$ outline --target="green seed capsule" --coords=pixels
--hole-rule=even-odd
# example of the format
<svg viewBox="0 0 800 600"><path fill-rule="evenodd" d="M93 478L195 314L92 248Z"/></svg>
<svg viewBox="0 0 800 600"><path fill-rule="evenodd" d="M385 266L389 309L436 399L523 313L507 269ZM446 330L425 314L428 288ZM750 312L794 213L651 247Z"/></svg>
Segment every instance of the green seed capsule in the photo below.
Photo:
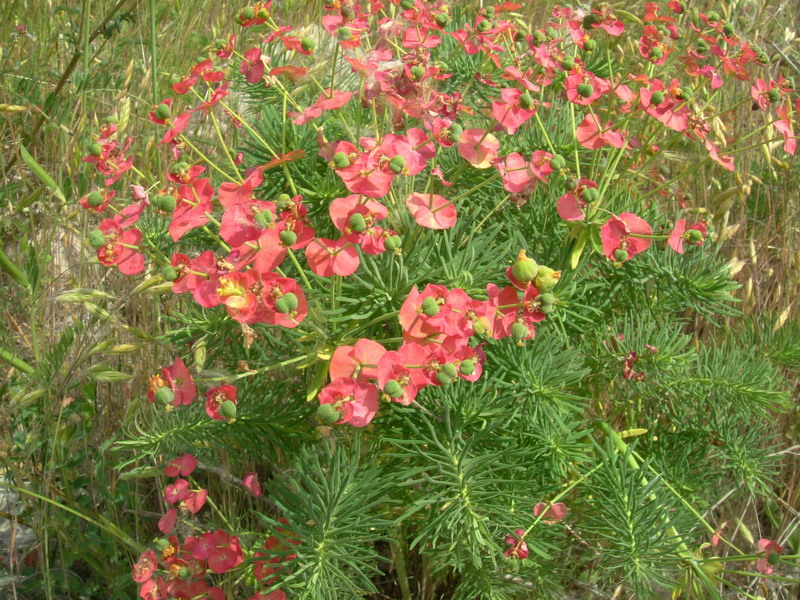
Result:
<svg viewBox="0 0 800 600"><path fill-rule="evenodd" d="M715 11L709 11L706 15L707 18L709 22L715 22L719 21L720 17L719 13Z"/></svg>
<svg viewBox="0 0 800 600"><path fill-rule="evenodd" d="M591 53L597 50L597 44L596 40L592 39L589 39L584 42L584 51L588 53Z"/></svg>
<svg viewBox="0 0 800 600"><path fill-rule="evenodd" d="M420 65L416 65L410 68L410 72L412 80L417 81L421 80L425 76L426 72L425 68Z"/></svg>
<svg viewBox="0 0 800 600"><path fill-rule="evenodd" d="M162 120L166 120L170 115L170 106L164 103L162 103L157 106L155 111L156 117Z"/></svg>
<svg viewBox="0 0 800 600"><path fill-rule="evenodd" d="M403 394L403 389L399 382L395 380L389 380L384 387L384 392L392 398L400 398Z"/></svg>
<svg viewBox="0 0 800 600"><path fill-rule="evenodd" d="M463 127L459 124L454 122L449 126L450 132L450 139L454 142L458 142L463 132Z"/></svg>
<svg viewBox="0 0 800 600"><path fill-rule="evenodd" d="M275 302L275 309L277 313L284 314L288 314L291 310L289 303L284 295L284 297L278 298Z"/></svg>
<svg viewBox="0 0 800 600"><path fill-rule="evenodd" d="M406 164L406 160L403 156L397 155L390 160L389 167L393 172L398 174L402 172Z"/></svg>
<svg viewBox="0 0 800 600"><path fill-rule="evenodd" d="M530 334L530 330L526 325L522 323L517 322L512 325L512 337L515 341L519 342L527 338Z"/></svg>
<svg viewBox="0 0 800 600"><path fill-rule="evenodd" d="M191 576L191 572L189 568L185 566L179 568L178 575L178 577L183 580L188 580Z"/></svg>
<svg viewBox="0 0 800 600"><path fill-rule="evenodd" d="M654 91L651 96L651 103L656 106L660 105L664 102L665 98L663 91Z"/></svg>
<svg viewBox="0 0 800 600"><path fill-rule="evenodd" d="M702 55L709 51L709 46L706 41L701 39L697 43L695 49L697 53Z"/></svg>
<svg viewBox="0 0 800 600"><path fill-rule="evenodd" d="M454 364L450 363L444 363L441 368L443 373L447 374L449 377L454 378L458 376L458 369Z"/></svg>
<svg viewBox="0 0 800 600"><path fill-rule="evenodd" d="M359 213L355 213L350 216L349 222L349 226L352 231L359 233L363 232L367 229L367 225L363 215Z"/></svg>
<svg viewBox="0 0 800 600"><path fill-rule="evenodd" d="M235 419L237 414L237 406L232 400L226 400L220 404L219 409L219 414L226 419Z"/></svg>
<svg viewBox="0 0 800 600"><path fill-rule="evenodd" d="M103 150L101 144L98 142L93 142L89 145L88 150L90 155L96 157L100 156Z"/></svg>
<svg viewBox="0 0 800 600"><path fill-rule="evenodd" d="M558 37L558 34L556 30L552 27L548 27L545 31L546 35L551 39L554 39Z"/></svg>
<svg viewBox="0 0 800 600"><path fill-rule="evenodd" d="M329 404L321 404L316 412L316 416L317 420L325 424L333 424L340 420L341 414L332 404L328 403Z"/></svg>
<svg viewBox="0 0 800 600"><path fill-rule="evenodd" d="M546 314L544 315L550 314L555 311L555 306L551 304L547 304L549 305L541 305L539 309L541 313Z"/></svg>
<svg viewBox="0 0 800 600"><path fill-rule="evenodd" d="M732 24L731 23L727 23L723 26L722 31L725 36L725 37L730 38L734 36L735 30Z"/></svg>
<svg viewBox="0 0 800 600"><path fill-rule="evenodd" d="M574 57L566 57L561 63L561 68L566 71L568 71L572 70L575 66L575 62L573 58Z"/></svg>
<svg viewBox="0 0 800 600"><path fill-rule="evenodd" d="M690 242L695 244L701 242L703 238L702 232L696 229L689 229L687 232L687 237Z"/></svg>
<svg viewBox="0 0 800 600"><path fill-rule="evenodd" d="M270 210L266 209L260 211L255 214L254 220L257 225L262 229L267 227L273 223L274 219L273 213Z"/></svg>
<svg viewBox="0 0 800 600"><path fill-rule="evenodd" d="M348 167L350 164L348 156L343 152L336 152L333 157L333 163L335 167L339 169Z"/></svg>
<svg viewBox="0 0 800 600"><path fill-rule="evenodd" d="M100 248L106 244L106 238L102 231L95 229L89 233L88 237L90 245L94 248Z"/></svg>
<svg viewBox="0 0 800 600"><path fill-rule="evenodd" d="M780 100L780 93L778 89L777 88L773 88L769 90L767 95L770 102L776 102Z"/></svg>
<svg viewBox="0 0 800 600"><path fill-rule="evenodd" d="M460 371L462 375L467 376L474 374L475 370L475 363L472 359L468 359L461 362L460 367Z"/></svg>
<svg viewBox="0 0 800 600"><path fill-rule="evenodd" d="M551 305L555 304L556 300L555 296L551 293L547 292L538 296L539 302L543 305Z"/></svg>
<svg viewBox="0 0 800 600"><path fill-rule="evenodd" d="M243 21L244 20L250 20L255 18L255 10L251 7L249 6L244 8L240 14Z"/></svg>
<svg viewBox="0 0 800 600"><path fill-rule="evenodd" d="M165 405L171 403L174 399L174 392L171 388L166 386L163 386L156 389L154 393L154 398L159 404Z"/></svg>
<svg viewBox="0 0 800 600"><path fill-rule="evenodd" d="M550 165L553 170L558 171L562 169L566 166L566 161L563 156L559 155L560 154L555 154L550 161Z"/></svg>
<svg viewBox="0 0 800 600"><path fill-rule="evenodd" d="M290 292L285 294L282 298L285 302L288 307L290 312L296 310L299 304L299 300L296 294Z"/></svg>
<svg viewBox="0 0 800 600"><path fill-rule="evenodd" d="M394 235L386 239L384 243L387 250L393 251L399 249L402 245L402 240L400 236Z"/></svg>
<svg viewBox="0 0 800 600"><path fill-rule="evenodd" d="M156 196L154 200L154 205L159 209L166 212L173 212L175 209L177 204L177 200L174 195L167 194Z"/></svg>
<svg viewBox="0 0 800 600"><path fill-rule="evenodd" d="M345 27L340 27L336 32L338 38L342 40L346 40L351 38L351 32L349 28Z"/></svg>
<svg viewBox="0 0 800 600"><path fill-rule="evenodd" d="M438 315L440 311L439 305L433 297L428 297L423 300L421 306L422 310L425 315L431 317Z"/></svg>
<svg viewBox="0 0 800 600"><path fill-rule="evenodd" d="M355 12L352 6L348 5L343 5L340 10L341 16L349 20L355 18Z"/></svg>
<svg viewBox="0 0 800 600"><path fill-rule="evenodd" d="M597 201L599 197L599 190L596 188L592 188L590 187L583 190L582 194L582 198L585 202L590 203Z"/></svg>
<svg viewBox="0 0 800 600"><path fill-rule="evenodd" d="M404 10L409 10L415 7L415 0L402 0L400 4L401 8Z"/></svg>
<svg viewBox="0 0 800 600"><path fill-rule="evenodd" d="M492 28L491 22L487 20L482 20L484 21L480 21L477 25L477 30L482 33L484 33L488 31Z"/></svg>
<svg viewBox="0 0 800 600"><path fill-rule="evenodd" d="M165 280L170 282L175 280L178 278L179 274L176 268L170 265L164 267L162 272Z"/></svg>
<svg viewBox="0 0 800 600"><path fill-rule="evenodd" d="M512 267L511 273L516 280L522 283L527 283L534 280L538 273L538 265L535 260L528 257L523 249L519 254L516 261Z"/></svg>
<svg viewBox="0 0 800 600"><path fill-rule="evenodd" d="M269 18L269 13L265 8L261 8L256 14L256 16L260 19L265 20Z"/></svg>
<svg viewBox="0 0 800 600"><path fill-rule="evenodd" d="M617 249L614 253L614 257L616 261L622 262L626 261L628 258L628 252L625 250L621 249Z"/></svg>
<svg viewBox="0 0 800 600"><path fill-rule="evenodd" d="M577 86L577 90L578 95L584 98L588 98L594 93L594 89L592 85L586 83L582 83Z"/></svg>
<svg viewBox="0 0 800 600"><path fill-rule="evenodd" d="M537 276L534 280L534 284L539 292L547 292L553 289L559 281L561 274L561 272L545 266L541 265L540 264Z"/></svg>
<svg viewBox="0 0 800 600"><path fill-rule="evenodd" d="M436 376L437 381L442 385L448 385L453 382L453 378L443 372L439 372Z"/></svg>
<svg viewBox="0 0 800 600"><path fill-rule="evenodd" d="M435 20L438 26L442 27L446 26L450 19L449 15L448 15L444 13L439 13L435 16Z"/></svg>
<svg viewBox="0 0 800 600"><path fill-rule="evenodd" d="M96 190L94 190L88 194L87 199L88 204L93 207L99 207L103 202L104 198L102 193Z"/></svg>
<svg viewBox="0 0 800 600"><path fill-rule="evenodd" d="M524 109L528 110L532 108L534 104L534 101L530 93L526 92L520 96L520 106Z"/></svg>
<svg viewBox="0 0 800 600"><path fill-rule="evenodd" d="M659 47L654 47L651 51L649 56L651 60L656 60L654 61L660 60L663 56L663 50Z"/></svg>
<svg viewBox="0 0 800 600"><path fill-rule="evenodd" d="M546 40L546 36L544 32L540 30L535 30L532 37L534 44L539 45L545 42Z"/></svg>
<svg viewBox="0 0 800 600"><path fill-rule="evenodd" d="M285 229L279 233L279 239L281 243L285 246L293 246L297 241L297 235L293 231Z"/></svg>
<svg viewBox="0 0 800 600"><path fill-rule="evenodd" d="M312 51L315 49L316 43L312 38L308 37L304 37L301 41L301 46L304 51Z"/></svg>

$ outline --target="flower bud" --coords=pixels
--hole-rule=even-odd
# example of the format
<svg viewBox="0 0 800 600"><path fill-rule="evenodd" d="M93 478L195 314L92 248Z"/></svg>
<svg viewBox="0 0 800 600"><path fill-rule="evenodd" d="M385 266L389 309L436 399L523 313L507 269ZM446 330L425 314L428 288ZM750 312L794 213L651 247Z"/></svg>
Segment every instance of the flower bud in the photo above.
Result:
<svg viewBox="0 0 800 600"><path fill-rule="evenodd" d="M155 113L157 117L162 120L166 120L170 115L170 106L164 103L160 103L156 108Z"/></svg>
<svg viewBox="0 0 800 600"><path fill-rule="evenodd" d="M350 163L348 156L343 152L336 152L333 157L333 163L336 168L340 169L348 167Z"/></svg>
<svg viewBox="0 0 800 600"><path fill-rule="evenodd" d="M384 392L392 398L400 398L403 394L403 389L399 382L393 379L388 381L384 387Z"/></svg>
<svg viewBox="0 0 800 600"><path fill-rule="evenodd" d="M423 300L421 306L422 312L429 317L433 317L439 314L440 308L434 297L428 297Z"/></svg>
<svg viewBox="0 0 800 600"><path fill-rule="evenodd" d="M171 282L177 279L179 275L178 271L173 266L169 265L163 268L163 273L164 279Z"/></svg>
<svg viewBox="0 0 800 600"><path fill-rule="evenodd" d="M89 205L93 207L97 207L101 205L103 201L103 196L101 192L94 190L87 195L87 201Z"/></svg>
<svg viewBox="0 0 800 600"><path fill-rule="evenodd" d="M255 214L254 219L256 225L263 229L267 227L274 222L274 216L270 210L265 209L261 210Z"/></svg>
<svg viewBox="0 0 800 600"><path fill-rule="evenodd" d="M515 341L520 342L530 336L530 331L527 325L522 323L516 322L512 326L511 331L512 333L512 337Z"/></svg>
<svg viewBox="0 0 800 600"><path fill-rule="evenodd" d="M419 81L424 77L426 72L425 68L421 65L416 65L410 68L411 79L415 81Z"/></svg>
<svg viewBox="0 0 800 600"><path fill-rule="evenodd" d="M349 226L354 232L358 233L362 233L367 229L367 225L363 215L359 213L353 213L349 220Z"/></svg>
<svg viewBox="0 0 800 600"><path fill-rule="evenodd" d="M384 243L387 250L395 250L399 249L402 245L402 240L400 236L394 235L386 239Z"/></svg>
<svg viewBox="0 0 800 600"><path fill-rule="evenodd" d="M575 66L574 58L569 56L568 55L561 63L561 68L566 71L568 71L572 70Z"/></svg>
<svg viewBox="0 0 800 600"><path fill-rule="evenodd" d="M534 104L534 101L530 93L527 91L520 96L520 106L525 109L528 110L532 108Z"/></svg>
<svg viewBox="0 0 800 600"><path fill-rule="evenodd" d="M337 422L341 417L340 413L332 404L328 403L326 404L321 404L316 412L316 416L317 420L325 424L332 424Z"/></svg>
<svg viewBox="0 0 800 600"><path fill-rule="evenodd" d="M778 89L777 88L773 88L769 90L767 95L770 102L775 103L773 102L778 102L780 99L780 93ZM91 204L91 199L90 202Z"/></svg>
<svg viewBox="0 0 800 600"><path fill-rule="evenodd" d="M512 265L511 273L516 280L522 283L527 283L533 281L536 277L538 273L538 264L532 259L527 256L525 250L522 250L518 255L517 259L513 266Z"/></svg>
<svg viewBox="0 0 800 600"><path fill-rule="evenodd" d="M316 43L312 38L308 37L304 37L301 41L301 48L305 51L312 51L315 49Z"/></svg>
<svg viewBox="0 0 800 600"><path fill-rule="evenodd" d="M555 296L551 292L547 292L539 295L537 299L543 305L551 305L555 304L556 300Z"/></svg>
<svg viewBox="0 0 800 600"><path fill-rule="evenodd" d="M594 52L597 48L597 44L596 40L592 39L589 39L584 42L584 51L590 53Z"/></svg>
<svg viewBox="0 0 800 600"><path fill-rule="evenodd" d="M219 414L228 420L235 419L237 414L237 406L232 400L226 400L220 404L219 409Z"/></svg>
<svg viewBox="0 0 800 600"><path fill-rule="evenodd" d="M88 237L90 245L94 248L100 248L106 244L106 238L102 231L97 228L89 233Z"/></svg>
<svg viewBox="0 0 800 600"><path fill-rule="evenodd" d="M537 276L534 280L534 284L539 292L547 292L553 289L558 282L561 276L561 272L545 266L541 265L539 267Z"/></svg>
<svg viewBox="0 0 800 600"><path fill-rule="evenodd" d="M599 197L599 190L596 188L588 187L583 190L582 194L582 198L585 202L590 203L597 201Z"/></svg>
<svg viewBox="0 0 800 600"><path fill-rule="evenodd" d="M566 161L563 156L559 155L560 154L555 154L550 161L550 165L553 170L558 171L562 169L566 166Z"/></svg>
<svg viewBox="0 0 800 600"><path fill-rule="evenodd" d="M174 400L174 391L169 387L165 386L161 386L156 389L154 393L154 398L159 404L166 405L170 403Z"/></svg>
<svg viewBox="0 0 800 600"><path fill-rule="evenodd" d="M615 250L614 255L615 260L620 261L618 262L623 262L628 259L628 253L627 251L620 248L620 249Z"/></svg>
<svg viewBox="0 0 800 600"><path fill-rule="evenodd" d="M400 155L395 155L391 160L389 164L390 169L395 173L401 173L406 164L406 161L404 157Z"/></svg>
<svg viewBox="0 0 800 600"><path fill-rule="evenodd" d="M90 144L88 148L88 151L91 156L97 157L102 155L102 147L100 143L95 141Z"/></svg>
<svg viewBox="0 0 800 600"><path fill-rule="evenodd" d="M460 373L465 376L469 376L475 373L475 363L473 359L468 359L461 362L460 367Z"/></svg>
<svg viewBox="0 0 800 600"><path fill-rule="evenodd" d="M290 246L294 245L297 241L297 234L290 230L286 229L279 233L279 239L281 243L285 246Z"/></svg>
<svg viewBox="0 0 800 600"><path fill-rule="evenodd" d="M780 557L777 552L771 552L769 555L768 559L767 559L769 564L773 566L777 566L778 565L780 561Z"/></svg>
<svg viewBox="0 0 800 600"><path fill-rule="evenodd" d="M652 60L660 60L663 56L663 50L659 47L654 47L651 51L649 57Z"/></svg>
<svg viewBox="0 0 800 600"><path fill-rule="evenodd" d="M656 106L660 105L664 102L665 98L663 91L654 91L651 96L651 103Z"/></svg>

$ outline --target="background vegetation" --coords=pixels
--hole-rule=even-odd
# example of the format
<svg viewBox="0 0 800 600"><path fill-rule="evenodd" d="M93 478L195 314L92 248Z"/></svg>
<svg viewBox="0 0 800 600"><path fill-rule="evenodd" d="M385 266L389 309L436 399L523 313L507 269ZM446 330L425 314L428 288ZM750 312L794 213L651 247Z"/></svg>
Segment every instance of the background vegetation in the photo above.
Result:
<svg viewBox="0 0 800 600"><path fill-rule="evenodd" d="M118 274L91 263L83 241L93 225L75 201L91 188L81 157L87 131L95 130L105 115L114 114L132 132L152 132L146 109L163 96L173 74L185 72L228 25L238 5L210 0L89 0L79 1L9 0L0 7L0 256L3 293L0 308L0 488L14 492L1 507L4 524L0 562L0 593L16 598L128 598L136 594L129 570L158 517L153 468L130 468L139 452L158 452L171 446L140 410L147 377L171 357L169 344L192 336L170 314L170 306ZM709 267L704 289L686 287L683 302L694 307L697 299L731 294L739 303L688 314L681 334L670 334L643 313L635 328L623 319L608 330L624 333L631 350L647 342L660 348L658 359L646 359L647 383L615 391L613 376L589 382L596 402L618 402L620 416L656 396L670 397L674 405L652 416L658 446L638 448L652 459L638 468L668 472L686 497L699 497L702 485L712 481L720 492L717 501L694 504L727 525L732 539L771 537L800 552L800 421L796 396L800 363L800 326L797 297L800 271L800 169L761 151L737 156L737 178L717 178L718 171L699 172L693 184L694 205L710 212L722 245L714 261L730 263L738 288L716 281ZM580 432L544 426L562 411L587 408L568 381L552 385L547 376L559 367L578 374L587 365L598 372L618 355L596 340L587 340L578 354L553 345L532 357L510 347L492 366L510 396L546 395L558 409L552 415L531 414L542 449L537 456L516 455L510 442L502 454L476 430L482 397L497 393L488 384L475 390L472 409L440 392L437 401L449 427L469 432L480 452L459 471L443 470L443 490L467 478L480 490L485 464L499 461L510 468L544 461L553 469L566 468L565 457L582 453ZM374 550L392 564L373 576L377 597L444 597L497 585L479 578L492 569L462 567L473 555L468 544L482 542L479 534L459 541L443 537L427 553L407 563L408 548L402 533ZM793 0L736 0L719 4L789 72L800 78L800 48L795 40L797 8ZM452 464L452 457L434 450L445 425L418 413L386 419L387 437L399 459L423 456L432 463ZM347 493L334 501L368 503L383 475L336 456L317 459L341 466L335 475ZM273 484L273 501L295 522L315 522L314 507L296 503L287 490L312 487L319 472L308 455L296 466L294 486ZM786 407L769 425L744 435L735 412L710 413L705 398L744 398L768 409ZM224 473L208 469L206 485L227 511L250 515L259 505L238 506ZM626 514L610 514L577 537L577 544L599 545L616 535ZM638 477L630 481L595 481L591 494L600 499L630 489L632 506L655 489L640 487ZM574 581L575 598L608 597L615 591L605 580ZM279 2L293 22L318 18L318 2ZM64 196L51 193L24 158L25 148L58 184ZM750 593L788 598L797 591L775 580L762 590L748 588ZM543 594L551 573L526 573L521 581ZM149 172L164 170L154 146L139 147ZM468 576L449 582L436 565L455 564ZM418 527L432 535L458 526L435 519ZM664 538L642 552L652 560L675 541ZM647 583L666 577L655 568L626 578ZM661 256L640 268L673 274ZM402 428L411 426L427 444L407 444ZM399 569L411 574L414 590L399 589ZM736 124L745 129L751 111L747 103L738 110ZM204 434L199 423L185 425L185 441ZM522 362L528 381L502 376ZM350 526L364 532L384 524L366 519ZM605 557L624 571L630 567L624 554ZM446 503L447 491L433 490L428 503ZM530 22L542 17L542 3L530 3ZM698 361L686 361L685 350L702 346ZM442 507L442 519L470 520ZM195 360L214 360L200 347L195 348ZM513 435L508 422L496 423L503 435ZM357 470L357 488L345 486ZM257 385L265 386L281 386L280 378ZM711 454L699 461L698 447ZM737 438L737 445L716 442Z"/></svg>

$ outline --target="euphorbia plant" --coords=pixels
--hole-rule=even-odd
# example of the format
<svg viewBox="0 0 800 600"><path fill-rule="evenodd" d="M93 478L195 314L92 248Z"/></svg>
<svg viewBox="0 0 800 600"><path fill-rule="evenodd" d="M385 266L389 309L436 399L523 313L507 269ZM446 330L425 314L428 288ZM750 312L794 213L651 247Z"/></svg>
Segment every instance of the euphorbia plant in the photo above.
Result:
<svg viewBox="0 0 800 600"><path fill-rule="evenodd" d="M775 131L794 154L793 118L800 105L789 81L771 71L766 55L736 33L728 19L687 9L683 2L647 3L639 16L600 1L585 9L554 6L546 20L531 28L515 13L521 6L509 1L466 16L444 1L327 2L316 39L281 23L269 1L244 6L231 18L240 29L172 83L172 94L149 113L169 166L164 173L142 173L112 123L89 144L86 159L108 178L80 202L91 213L111 214L90 237L102 263L129 275L146 274L159 289L183 296L178 327L167 334L178 357L150 380L151 430L124 444L162 462L194 445L204 460L248 473L242 488L252 491L260 471L269 505L258 519L246 519L190 483L173 459L163 497L170 507L158 525L165 536L182 524L216 531L162 539L139 559L133 573L144 599L254 593L253 598L348 598L378 592L379 542L391 539L399 594L410 599L409 553L423 556L426 583L464 598L522 597L531 588L553 592L582 574L645 594L682 568L712 591L722 575L704 569L701 540L716 528L693 506L713 499L683 486L657 439L713 422L730 431L781 406L785 398L769 377L753 405L712 387L713 418L702 405L677 406L663 397L687 394L708 383L687 374L714 361L689 347L681 315L731 315L733 283L713 246L713 225L684 195L701 167L725 178L757 133ZM721 92L728 86L776 118L738 140L723 134L738 105ZM751 491L763 490L768 462L762 444L749 438L743 455L760 465L749 473ZM565 572L547 568L573 550L600 568ZM624 445L618 428L654 434L636 448ZM124 207L125 192L108 188L123 176L134 178L134 202ZM707 456L724 474L737 473L737 458ZM189 342L205 348L191 376ZM689 154L696 163L684 168L673 156ZM727 543L742 560L762 560ZM207 400L197 403L195 381Z"/></svg>

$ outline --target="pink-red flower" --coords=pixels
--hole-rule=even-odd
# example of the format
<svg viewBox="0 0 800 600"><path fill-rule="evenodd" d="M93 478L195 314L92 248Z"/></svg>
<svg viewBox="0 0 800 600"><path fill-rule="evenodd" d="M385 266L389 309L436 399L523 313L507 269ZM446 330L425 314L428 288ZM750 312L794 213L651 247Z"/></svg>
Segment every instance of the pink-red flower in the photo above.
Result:
<svg viewBox="0 0 800 600"><path fill-rule="evenodd" d="M511 558L524 559L528 557L529 551L526 543L524 540L525 530L520 528L514 530L514 534L508 534L505 539L506 543L510 546L505 552L504 554L506 558Z"/></svg>
<svg viewBox="0 0 800 600"><path fill-rule="evenodd" d="M764 553L764 556L757 561L756 568L759 573L766 575L770 575L774 573L774 565L777 561L771 557L774 555L781 555L783 550L780 545L768 539L760 539L758 542L758 549L759 553Z"/></svg>
<svg viewBox="0 0 800 600"><path fill-rule="evenodd" d="M648 223L633 213L625 212L608 220L601 228L600 235L604 254L610 259L620 262L626 261L649 247L652 241L649 237L652 233L652 229Z"/></svg>
<svg viewBox="0 0 800 600"><path fill-rule="evenodd" d="M453 202L448 200L442 196L430 193L411 193L406 200L406 205L417 223L421 226L432 229L447 229L455 225L457 218L456 208Z"/></svg>
<svg viewBox="0 0 800 600"><path fill-rule="evenodd" d="M495 136L482 129L468 129L463 131L459 140L458 149L459 155L476 168L483 169L489 168L497 157L500 146L500 143Z"/></svg>
<svg viewBox="0 0 800 600"><path fill-rule="evenodd" d="M333 381L319 392L319 398L320 404L331 404L340 415L339 423L347 423L356 427L363 427L369 424L377 412L379 403L378 396L378 389L373 385L355 380L344 376Z"/></svg>

